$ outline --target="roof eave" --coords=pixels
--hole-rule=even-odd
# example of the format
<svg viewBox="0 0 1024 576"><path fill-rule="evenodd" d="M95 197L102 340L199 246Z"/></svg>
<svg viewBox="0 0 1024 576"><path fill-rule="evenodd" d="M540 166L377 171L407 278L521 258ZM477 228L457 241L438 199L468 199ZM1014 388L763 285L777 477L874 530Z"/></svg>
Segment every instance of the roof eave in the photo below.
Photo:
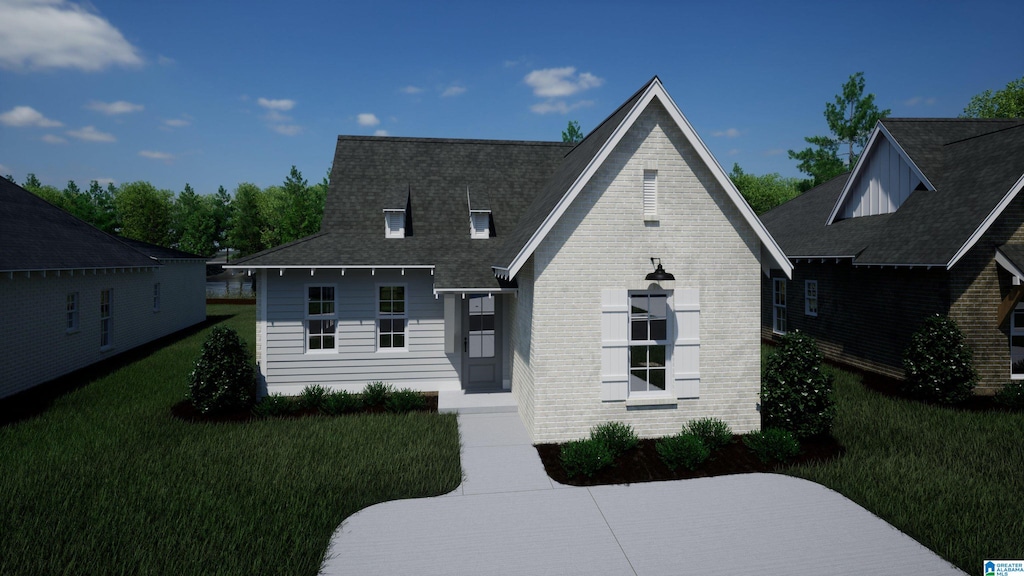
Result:
<svg viewBox="0 0 1024 576"><path fill-rule="evenodd" d="M947 269L951 269L955 265L969 252L994 223L1006 208L1016 197L1024 187L1024 174L1021 174L1017 181L1007 192L999 202L954 255L946 265Z"/></svg>

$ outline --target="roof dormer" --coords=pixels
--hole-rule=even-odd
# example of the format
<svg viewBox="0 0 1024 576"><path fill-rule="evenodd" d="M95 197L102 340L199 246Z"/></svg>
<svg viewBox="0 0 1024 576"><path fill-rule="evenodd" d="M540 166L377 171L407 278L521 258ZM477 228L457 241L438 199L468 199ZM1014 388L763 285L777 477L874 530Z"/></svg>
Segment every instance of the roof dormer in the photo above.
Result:
<svg viewBox="0 0 1024 576"><path fill-rule="evenodd" d="M490 232L491 210L471 210L470 214L471 234L471 239L485 239L490 237Z"/></svg>
<svg viewBox="0 0 1024 576"><path fill-rule="evenodd" d="M385 238L404 238L406 235L406 213L405 209L384 209L385 227Z"/></svg>

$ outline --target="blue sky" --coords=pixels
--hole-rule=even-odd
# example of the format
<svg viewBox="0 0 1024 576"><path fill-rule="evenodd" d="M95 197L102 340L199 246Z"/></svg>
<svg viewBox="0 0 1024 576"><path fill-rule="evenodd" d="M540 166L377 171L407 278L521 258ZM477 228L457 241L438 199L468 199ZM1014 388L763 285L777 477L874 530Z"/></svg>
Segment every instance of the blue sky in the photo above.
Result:
<svg viewBox="0 0 1024 576"><path fill-rule="evenodd" d="M652 76L656 74L726 171L737 161L747 172L800 175L784 151L804 148L803 136L828 133L822 112L850 75L862 70L879 106L901 117L956 117L975 93L1000 88L1024 74L1024 1L921 2L549 2L266 2L95 0L0 0L0 171L22 182L28 172L61 189L70 179L85 187L90 179L120 183L143 179L178 193L188 181L200 194L250 181L261 186L281 183L294 163L312 183L327 174L338 134L533 140L557 140L570 119L591 130Z"/></svg>

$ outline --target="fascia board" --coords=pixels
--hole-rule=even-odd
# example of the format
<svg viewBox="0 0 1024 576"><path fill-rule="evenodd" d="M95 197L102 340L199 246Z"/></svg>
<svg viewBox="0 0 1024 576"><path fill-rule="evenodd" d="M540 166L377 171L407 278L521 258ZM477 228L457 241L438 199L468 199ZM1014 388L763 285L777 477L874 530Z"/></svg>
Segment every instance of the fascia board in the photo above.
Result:
<svg viewBox="0 0 1024 576"><path fill-rule="evenodd" d="M1019 279L1024 279L1024 272L1018 267L997 248L995 252L995 260L999 265Z"/></svg>
<svg viewBox="0 0 1024 576"><path fill-rule="evenodd" d="M1024 186L1024 175L1023 173L979 226L946 265L947 270L952 268L981 238L988 230L1009 204L1013 201Z"/></svg>

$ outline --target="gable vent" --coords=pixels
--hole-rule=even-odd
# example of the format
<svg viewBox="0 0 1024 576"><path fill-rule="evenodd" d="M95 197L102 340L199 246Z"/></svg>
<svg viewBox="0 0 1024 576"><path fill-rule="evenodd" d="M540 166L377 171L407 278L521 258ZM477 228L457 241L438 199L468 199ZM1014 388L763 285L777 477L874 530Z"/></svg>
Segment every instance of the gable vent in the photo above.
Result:
<svg viewBox="0 0 1024 576"><path fill-rule="evenodd" d="M657 220L657 170L644 170L643 179L643 208L645 220Z"/></svg>

